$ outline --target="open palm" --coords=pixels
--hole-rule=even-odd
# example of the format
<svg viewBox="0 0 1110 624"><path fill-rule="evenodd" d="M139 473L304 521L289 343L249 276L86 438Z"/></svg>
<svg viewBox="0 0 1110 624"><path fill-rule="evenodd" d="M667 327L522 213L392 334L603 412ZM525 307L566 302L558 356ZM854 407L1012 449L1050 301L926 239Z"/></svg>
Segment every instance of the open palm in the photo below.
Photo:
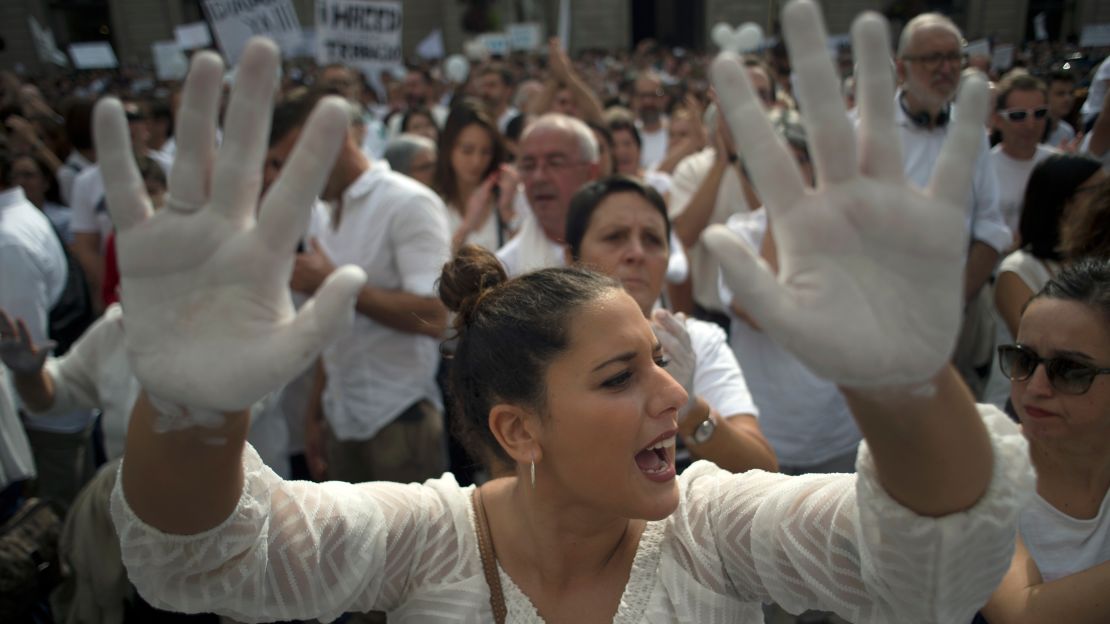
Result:
<svg viewBox="0 0 1110 624"><path fill-rule="evenodd" d="M253 39L242 56L227 112L223 142L217 155L215 141L223 68L218 56L202 52L193 59L176 125L178 150L169 181L169 207L153 215L134 161L125 118L118 100L102 99L95 111L95 141L106 189L107 204L116 227L127 349L134 373L160 410L177 416L179 426L193 424L199 415L244 409L307 367L322 347L350 325L354 298L366 277L359 268L347 267L333 273L312 301L295 314L287 288L297 242L307 226L308 210L327 175L348 124L343 105L325 100L313 113L280 179L269 190L256 220L263 159L266 149L279 56L274 44Z"/></svg>
<svg viewBox="0 0 1110 624"><path fill-rule="evenodd" d="M852 25L853 45L857 63L861 122L858 140L841 98L838 79L825 46L827 38L818 7L808 0L788 4L783 13L784 32L798 80L796 92L804 117L818 182L816 188L807 188L791 154L775 134L734 55L722 54L713 65L713 81L737 144L743 146L746 166L764 203L778 249L780 271L776 277L728 230L718 225L704 233L706 243L722 264L725 280L741 306L775 339L817 374L847 387L917 384L929 380L948 359L960 326L963 266L967 245L967 200L986 115L987 91L982 79L967 77L960 92L959 113L951 128L929 188L919 190L905 180L898 132L894 120L894 94L887 23L878 14L864 14Z"/></svg>

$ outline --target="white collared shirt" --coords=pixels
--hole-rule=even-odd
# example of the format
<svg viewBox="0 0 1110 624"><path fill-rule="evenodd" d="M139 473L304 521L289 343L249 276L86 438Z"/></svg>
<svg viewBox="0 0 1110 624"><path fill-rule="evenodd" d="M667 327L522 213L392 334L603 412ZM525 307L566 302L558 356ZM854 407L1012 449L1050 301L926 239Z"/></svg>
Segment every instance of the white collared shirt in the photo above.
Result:
<svg viewBox="0 0 1110 624"><path fill-rule="evenodd" d="M998 185L993 164L989 156L989 144L984 126L981 149L976 161L972 189L968 200L971 206L969 213L969 229L972 240L983 242L1001 253L1006 251L1012 244L1012 234L1004 221L1000 210ZM899 128L903 153L904 169L907 179L922 189L929 183L948 131L948 126L933 128L917 127L908 117L897 99L902 96L898 92L894 108L895 124Z"/></svg>
<svg viewBox="0 0 1110 624"><path fill-rule="evenodd" d="M377 162L344 191L338 224L321 233L319 240L335 265L354 264L366 271L369 286L430 297L435 297L435 284L450 253L445 208L439 197L418 182L389 170L383 163ZM352 330L322 353L327 379L323 400L325 414L333 431L340 440L368 440L409 406L424 398L443 405L434 377L439 363L438 342L429 336L401 332L385 326L364 315L356 314Z"/></svg>

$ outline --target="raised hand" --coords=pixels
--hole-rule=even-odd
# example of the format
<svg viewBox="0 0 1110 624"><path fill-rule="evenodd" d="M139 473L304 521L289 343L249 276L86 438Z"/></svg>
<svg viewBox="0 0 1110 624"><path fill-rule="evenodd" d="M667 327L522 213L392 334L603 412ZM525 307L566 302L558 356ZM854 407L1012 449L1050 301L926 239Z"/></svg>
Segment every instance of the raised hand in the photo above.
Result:
<svg viewBox="0 0 1110 624"><path fill-rule="evenodd" d="M53 341L48 341L41 345L35 345L27 326L23 319L13 319L4 310L0 308L0 360L13 372L19 374L36 374L41 370L50 352L57 344Z"/></svg>
<svg viewBox="0 0 1110 624"><path fill-rule="evenodd" d="M98 103L94 114L96 148L105 182L107 204L116 227L127 350L134 373L156 407L167 416L160 426L175 428L216 421L219 413L242 410L304 369L328 341L343 333L352 320L354 299L366 276L359 268L345 267L333 272L311 300L295 314L288 289L296 244L304 234L311 204L324 183L348 125L346 107L336 98L325 99L311 115L279 179L270 188L255 219L279 60L277 48L270 41L255 39L249 43L241 58L226 115L222 146L216 154L215 141L223 72L219 56L203 52L194 57L176 122L177 154L170 177L167 207L153 215L131 152L126 120L118 100L107 98Z"/></svg>
<svg viewBox="0 0 1110 624"><path fill-rule="evenodd" d="M677 316L664 309L657 309L652 314L653 328L665 354L669 360L667 371L686 391L688 395L687 403L679 411L678 417L680 424L694 405L697 399L694 389L694 381L697 359L685 323L685 317L680 312Z"/></svg>
<svg viewBox="0 0 1110 624"><path fill-rule="evenodd" d="M853 45L858 64L858 100L862 118L858 140L839 93L839 82L825 46L827 36L817 5L809 0L795 0L783 10L784 35L798 79L796 88L818 180L816 188L807 188L791 154L774 132L735 55L721 54L712 67L713 82L737 144L744 146L745 164L765 205L777 246L780 269L777 277L728 230L718 225L704 233L705 242L722 264L725 280L739 302L769 335L819 375L847 387L866 387L923 384L932 378L947 362L960 325L962 275L967 242L967 201L987 109L987 87L979 77L966 76L958 101L957 111L928 189L914 188L904 177L899 135L894 122L894 92L887 21L875 13L865 13L852 24Z"/></svg>

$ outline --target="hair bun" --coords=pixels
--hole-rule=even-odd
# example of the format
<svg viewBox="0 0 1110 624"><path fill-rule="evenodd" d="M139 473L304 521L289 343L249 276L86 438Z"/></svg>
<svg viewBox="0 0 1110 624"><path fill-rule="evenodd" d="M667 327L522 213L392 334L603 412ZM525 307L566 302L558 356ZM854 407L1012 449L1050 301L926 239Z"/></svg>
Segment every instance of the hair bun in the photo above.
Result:
<svg viewBox="0 0 1110 624"><path fill-rule="evenodd" d="M460 248L454 257L445 264L438 284L439 296L446 307L458 315L455 324L457 330L470 322L483 296L509 279L500 261L488 249L472 244L466 244Z"/></svg>

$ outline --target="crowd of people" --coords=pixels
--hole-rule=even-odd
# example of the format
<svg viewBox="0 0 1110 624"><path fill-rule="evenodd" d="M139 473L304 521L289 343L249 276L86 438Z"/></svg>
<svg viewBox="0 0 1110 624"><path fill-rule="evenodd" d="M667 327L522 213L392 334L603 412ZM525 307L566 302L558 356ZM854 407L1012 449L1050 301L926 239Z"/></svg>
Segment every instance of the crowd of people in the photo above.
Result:
<svg viewBox="0 0 1110 624"><path fill-rule="evenodd" d="M45 498L65 514L54 536L62 578L47 602L29 591L18 615L37 622L98 622L197 621L501 622L584 621L657 622L1101 622L1110 618L1102 593L1110 574L1110 59L1079 73L1076 50L1033 44L1002 74L967 58L960 29L939 13L914 17L891 42L886 22L872 13L856 19L850 54L830 55L817 5L797 0L783 10L784 43L758 54L713 56L645 43L626 53L587 52L572 60L554 39L544 54L482 59L460 84L422 63L368 80L352 67L280 62L273 44L254 39L230 79L217 55L198 51L184 83L155 83L136 70L34 81L3 73L0 90L0 523Z"/></svg>

